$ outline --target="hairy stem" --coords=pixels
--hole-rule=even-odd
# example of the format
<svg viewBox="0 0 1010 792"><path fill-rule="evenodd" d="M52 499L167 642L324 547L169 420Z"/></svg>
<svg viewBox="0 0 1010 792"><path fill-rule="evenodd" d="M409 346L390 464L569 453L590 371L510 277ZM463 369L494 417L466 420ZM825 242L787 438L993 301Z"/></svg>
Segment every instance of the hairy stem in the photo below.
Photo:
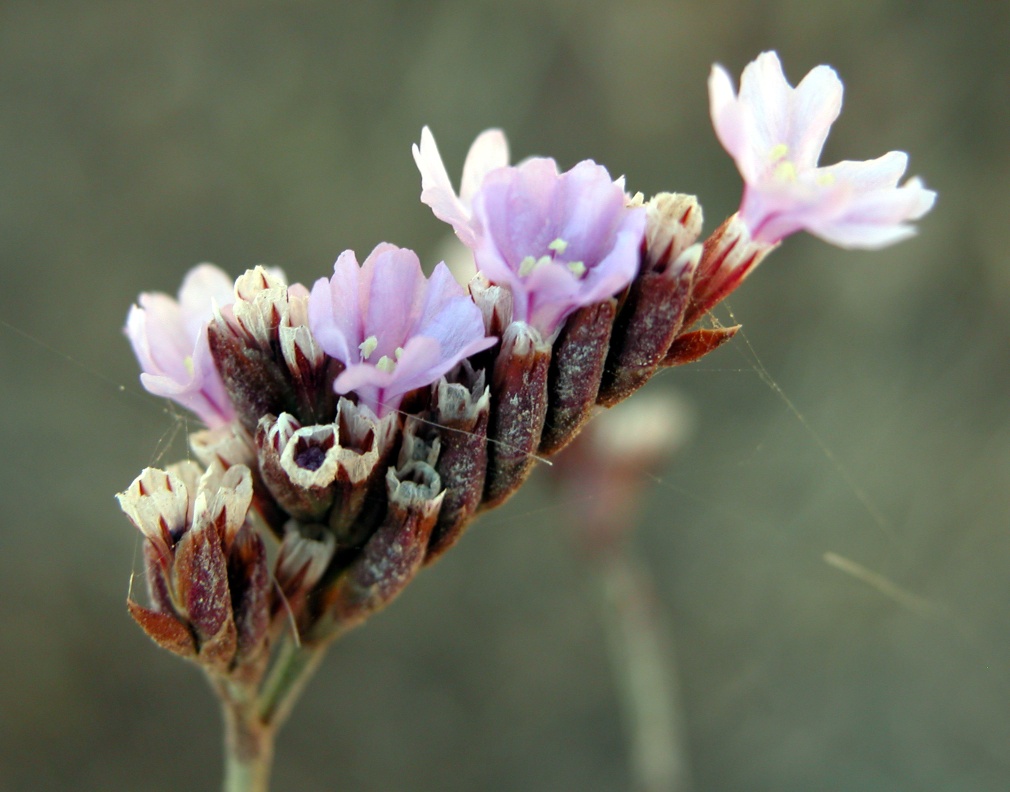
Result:
<svg viewBox="0 0 1010 792"><path fill-rule="evenodd" d="M274 750L275 729L260 719L255 695L250 687L236 685L228 680L222 680L214 684L221 700L225 726L225 770L223 792L267 792Z"/></svg>

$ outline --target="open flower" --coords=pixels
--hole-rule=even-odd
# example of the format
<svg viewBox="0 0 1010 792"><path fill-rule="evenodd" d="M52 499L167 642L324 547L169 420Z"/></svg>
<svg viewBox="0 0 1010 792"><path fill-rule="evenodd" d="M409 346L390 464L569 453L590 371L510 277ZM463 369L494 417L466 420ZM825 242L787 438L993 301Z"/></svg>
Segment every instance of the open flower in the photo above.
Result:
<svg viewBox="0 0 1010 792"><path fill-rule="evenodd" d="M480 135L467 156L459 197L454 193L430 132L424 128L420 147L414 146L414 156L422 175L422 201L430 205L437 217L451 224L459 237L474 253L477 269L493 284L509 288L513 297L513 321L527 321L546 338L554 337L566 317L577 309L611 297L629 284L638 272L640 247L645 227L645 211L640 207L629 207L622 179L612 180L605 168L587 159L562 174L553 159L531 158L516 166L507 167L508 148L501 133L491 130Z"/></svg>
<svg viewBox="0 0 1010 792"><path fill-rule="evenodd" d="M211 429L233 421L234 411L210 354L207 337L207 327L215 305L221 307L235 302L232 280L219 268L209 264L202 264L190 270L184 280L177 300L163 293L142 293L129 312L125 330L142 369L141 381L145 389L155 395L171 399L197 415Z"/></svg>
<svg viewBox="0 0 1010 792"><path fill-rule="evenodd" d="M347 366L334 382L336 393L356 392L360 401L380 417L398 407L405 393L432 383L464 359L493 345L496 339L486 337L480 311L442 262L436 267L430 280L426 280L415 252L386 243L378 245L360 267L352 250L345 251L335 262L333 277L316 281L309 299L309 325L318 343L328 354Z"/></svg>
<svg viewBox="0 0 1010 792"><path fill-rule="evenodd" d="M817 66L794 89L787 81L776 53L766 51L744 69L738 95L735 91L729 74L719 66L714 66L709 81L711 115L719 140L734 159L746 185L739 214L755 242L772 244L803 229L833 244L850 248L880 248L915 234L915 228L907 223L921 217L934 205L935 192L925 189L917 177L897 186L907 167L907 154L895 150L870 161L845 161L824 168L816 165L832 123L841 111L843 87L835 71L827 66Z"/></svg>

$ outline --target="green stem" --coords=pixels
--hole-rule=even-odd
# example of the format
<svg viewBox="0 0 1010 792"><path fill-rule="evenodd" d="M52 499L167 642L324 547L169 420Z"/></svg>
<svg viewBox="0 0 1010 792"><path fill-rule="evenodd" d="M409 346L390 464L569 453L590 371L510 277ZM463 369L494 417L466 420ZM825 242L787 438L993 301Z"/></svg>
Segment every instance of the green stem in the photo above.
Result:
<svg viewBox="0 0 1010 792"><path fill-rule="evenodd" d="M325 652L326 644L316 644L306 645L298 643L289 637L284 639L276 659L263 686L258 701L257 710L259 720L275 729L279 727L286 719L307 682L318 666Z"/></svg>

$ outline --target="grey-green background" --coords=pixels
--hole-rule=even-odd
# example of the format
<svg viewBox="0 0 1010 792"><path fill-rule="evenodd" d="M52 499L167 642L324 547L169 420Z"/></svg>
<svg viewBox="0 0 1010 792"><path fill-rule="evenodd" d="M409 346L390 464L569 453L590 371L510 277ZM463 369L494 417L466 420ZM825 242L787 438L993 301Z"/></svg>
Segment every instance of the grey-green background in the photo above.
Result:
<svg viewBox="0 0 1010 792"><path fill-rule="evenodd" d="M694 439L648 488L635 549L645 557L676 635L689 752L698 790L993 790L1010 789L1010 424L1008 420L1010 280L1010 4L985 0L581 2L140 3L94 0L0 4L0 449L0 790L213 790L219 777L219 722L213 699L196 670L155 648L128 619L123 605L139 542L112 499L146 465L183 455L179 417L142 391L120 325L138 291L175 291L188 266L209 259L234 273L264 261L307 283L324 274L345 247L365 254L382 239L417 248L430 265L444 229L421 204L409 146L431 124L454 179L474 134L493 124L507 129L515 156L550 154L565 167L590 156L647 194L667 188L699 194L711 228L736 207L740 182L709 128L705 82L712 61L738 71L762 49L777 48L794 82L818 62L834 64L846 82L846 107L827 147L826 162L902 149L941 198L916 239L880 253L841 252L811 238L791 238L730 301L747 335L699 364L662 375L649 389L676 391L696 407ZM628 788L624 740L589 580L559 526L565 506L537 479L504 508L483 518L449 556L421 577L393 607L335 647L280 740L276 790L619 790ZM825 564L829 551L869 567L930 603L926 616ZM803 418L755 373L754 352Z"/></svg>

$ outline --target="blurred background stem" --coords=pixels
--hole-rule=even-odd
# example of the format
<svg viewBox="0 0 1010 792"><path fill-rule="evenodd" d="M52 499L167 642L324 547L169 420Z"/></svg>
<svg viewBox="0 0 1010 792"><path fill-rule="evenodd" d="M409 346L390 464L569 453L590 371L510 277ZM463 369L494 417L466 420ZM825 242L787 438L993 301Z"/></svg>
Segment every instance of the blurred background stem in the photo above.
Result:
<svg viewBox="0 0 1010 792"><path fill-rule="evenodd" d="M630 771L635 792L688 792L692 787L683 727L677 678L668 620L661 618L647 569L621 548L592 559L606 637L606 642L624 718L629 745Z"/></svg>

